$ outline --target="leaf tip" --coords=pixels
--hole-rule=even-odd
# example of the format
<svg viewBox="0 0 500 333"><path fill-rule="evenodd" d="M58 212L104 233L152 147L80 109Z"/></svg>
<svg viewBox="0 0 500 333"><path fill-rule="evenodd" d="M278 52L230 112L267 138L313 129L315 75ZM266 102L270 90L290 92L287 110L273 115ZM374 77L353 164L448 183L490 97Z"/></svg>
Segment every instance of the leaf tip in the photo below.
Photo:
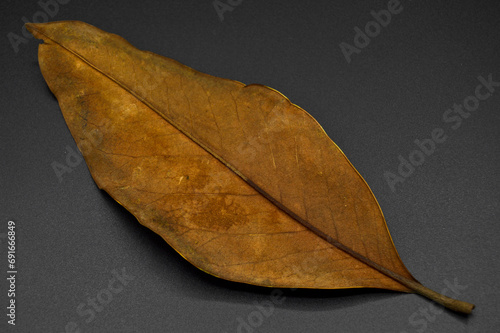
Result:
<svg viewBox="0 0 500 333"><path fill-rule="evenodd" d="M41 24L35 23L26 22L24 25L25 27L35 38L40 39L40 33L38 27Z"/></svg>
<svg viewBox="0 0 500 333"><path fill-rule="evenodd" d="M24 25L25 27L35 38L44 40L46 43L48 40L47 31L50 25L58 22L37 23L26 22Z"/></svg>

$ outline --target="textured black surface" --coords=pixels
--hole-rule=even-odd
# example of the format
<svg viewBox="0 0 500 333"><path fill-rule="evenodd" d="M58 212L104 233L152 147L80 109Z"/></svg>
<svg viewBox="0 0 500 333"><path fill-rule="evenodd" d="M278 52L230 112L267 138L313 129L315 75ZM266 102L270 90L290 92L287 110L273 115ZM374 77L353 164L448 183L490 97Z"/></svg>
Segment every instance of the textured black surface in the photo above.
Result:
<svg viewBox="0 0 500 333"><path fill-rule="evenodd" d="M258 303L268 309L272 290L222 281L193 268L156 235L138 224L130 214L96 187L84 162L69 159L71 172L63 174L61 182L51 166L55 162L63 164L76 148L54 97L48 89L37 64L37 40L27 39L15 53L8 34L22 35L23 18L43 20L42 8L36 1L2 1L0 69L2 76L0 126L1 144L0 276L7 276L7 221L17 222L17 326L7 325L7 286L5 278L0 278L0 331L17 332L77 332L133 332L378 332L499 332L499 240L500 86L495 89L456 129L442 120L447 110L475 93L479 76L500 82L500 3L496 1L473 2L403 1L385 28L347 62L339 46L342 42L354 45L355 27L363 28L374 19L369 12L388 8L388 1L227 1L237 5L220 19L211 1L130 1L62 0L51 20L81 20L124 37L134 45L174 59L203 72L248 83L260 83L275 88L314 116L369 183L383 210L396 247L408 269L425 285L440 292L451 282L460 285L458 298L477 304L473 315L467 318L434 307L422 297L374 290L310 291L283 291L284 299L270 310L259 310ZM431 139L433 130L441 128L445 137L414 171L392 191L383 174L387 172L397 173L401 158L417 157L415 140ZM124 269L134 279L112 285L114 292L109 289L109 280ZM102 300L112 294L111 302L94 310L88 302L99 294Z"/></svg>

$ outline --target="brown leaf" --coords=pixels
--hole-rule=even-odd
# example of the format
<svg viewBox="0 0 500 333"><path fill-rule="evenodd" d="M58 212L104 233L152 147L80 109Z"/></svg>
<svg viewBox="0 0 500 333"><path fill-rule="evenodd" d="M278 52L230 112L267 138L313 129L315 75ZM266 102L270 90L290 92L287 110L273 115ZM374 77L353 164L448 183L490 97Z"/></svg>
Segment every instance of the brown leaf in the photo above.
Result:
<svg viewBox="0 0 500 333"><path fill-rule="evenodd" d="M261 85L248 85L198 72L171 59L136 49L122 38L78 21L67 21L27 25L29 32L46 42L39 47L39 62L45 80L57 98L68 126L87 163L95 182L134 215L141 223L160 235L185 258L201 270L224 279L269 287L318 288L328 289L369 287L420 293L456 311L470 313L474 305L442 296L424 287L414 279L402 263L393 244L380 208L369 187L341 151L312 117L277 91Z"/></svg>

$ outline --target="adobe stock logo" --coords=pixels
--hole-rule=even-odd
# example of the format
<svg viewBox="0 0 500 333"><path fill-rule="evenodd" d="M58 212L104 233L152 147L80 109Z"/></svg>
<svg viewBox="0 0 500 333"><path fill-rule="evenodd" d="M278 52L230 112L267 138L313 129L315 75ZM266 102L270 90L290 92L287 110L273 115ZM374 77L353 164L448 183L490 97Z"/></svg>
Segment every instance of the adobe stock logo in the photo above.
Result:
<svg viewBox="0 0 500 333"><path fill-rule="evenodd" d="M371 41L371 38L375 38L381 33L382 27L387 27L391 21L393 15L401 13L403 9L403 7L398 0L388 0L387 9L383 9L377 12L373 10L371 12L371 16L376 20L367 22L363 31L357 26L354 27L355 34L353 40L354 46L345 42L341 42L339 46L348 64L350 64L352 60L352 56L354 53L359 54L361 50L368 46Z"/></svg>
<svg viewBox="0 0 500 333"><path fill-rule="evenodd" d="M130 282L135 280L136 277L127 273L125 266L121 270L115 269L111 270L112 275L106 286L93 294L92 297L88 296L85 302L81 302L76 308L76 312L79 318L71 320L64 325L64 333L80 333L87 331L84 326L93 322L99 314L104 312L111 302L118 297L118 295L124 291L126 286L128 286Z"/></svg>
<svg viewBox="0 0 500 333"><path fill-rule="evenodd" d="M446 133L445 129L441 127L437 127L430 131L430 137L422 140L415 139L414 143L417 148L409 153L407 159L401 155L398 156L399 164L396 170L398 172L385 171L383 176L392 192L396 192L396 185L403 182L415 172L416 168L420 166L425 162L426 158L431 156L436 150L438 145L444 143L449 137ZM460 128L464 120L470 117L474 112L478 110L481 101L485 101L493 95L496 88L500 87L500 81L494 81L491 73L486 78L482 76L476 77L480 84L475 87L474 94L464 98L461 104L454 103L453 107L444 111L442 117L442 121L450 126L451 130L455 131Z"/></svg>

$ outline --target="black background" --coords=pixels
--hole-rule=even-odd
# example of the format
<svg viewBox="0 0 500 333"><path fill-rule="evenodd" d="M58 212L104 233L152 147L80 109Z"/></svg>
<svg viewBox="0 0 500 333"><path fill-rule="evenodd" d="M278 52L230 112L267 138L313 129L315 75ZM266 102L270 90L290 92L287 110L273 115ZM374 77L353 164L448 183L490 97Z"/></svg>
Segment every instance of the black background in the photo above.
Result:
<svg viewBox="0 0 500 333"><path fill-rule="evenodd" d="M169 57L203 72L248 83L260 83L277 89L315 117L367 181L383 209L391 235L404 263L419 281L440 292L449 280L463 286L457 298L477 304L472 316L466 317L444 311L435 316L429 309L431 303L422 297L375 290L307 291L284 291L285 300L253 330L257 332L499 332L499 249L500 86L455 130L441 119L445 111L474 93L480 75L500 82L500 3L496 1L401 1L402 9L348 64L338 44L344 42L352 45L356 26L362 28L373 19L369 12L386 9L388 1L242 1L220 19L211 1L125 1L65 0L50 20L80 20L122 36L136 46ZM0 277L7 274L7 221L17 222L17 326L6 325L7 287L5 278L0 278L0 331L25 332L64 332L67 324L73 320L82 332L236 332L241 318L246 321L258 311L255 304L269 301L271 290L222 281L197 270L178 255L161 238L141 225L124 209L96 187L83 161L59 179L50 165L55 162L63 163L71 150L77 150L53 95L49 91L37 65L37 40L27 39L16 53L7 34L22 36L23 16L29 21L44 19L37 1L1 1L1 14L1 162ZM384 178L384 171L397 172L399 154L407 159L417 147L413 141L428 139L435 128L442 128L448 137L407 179L392 191ZM113 270L123 270L135 278L88 324L77 312L77 306L107 288Z"/></svg>

